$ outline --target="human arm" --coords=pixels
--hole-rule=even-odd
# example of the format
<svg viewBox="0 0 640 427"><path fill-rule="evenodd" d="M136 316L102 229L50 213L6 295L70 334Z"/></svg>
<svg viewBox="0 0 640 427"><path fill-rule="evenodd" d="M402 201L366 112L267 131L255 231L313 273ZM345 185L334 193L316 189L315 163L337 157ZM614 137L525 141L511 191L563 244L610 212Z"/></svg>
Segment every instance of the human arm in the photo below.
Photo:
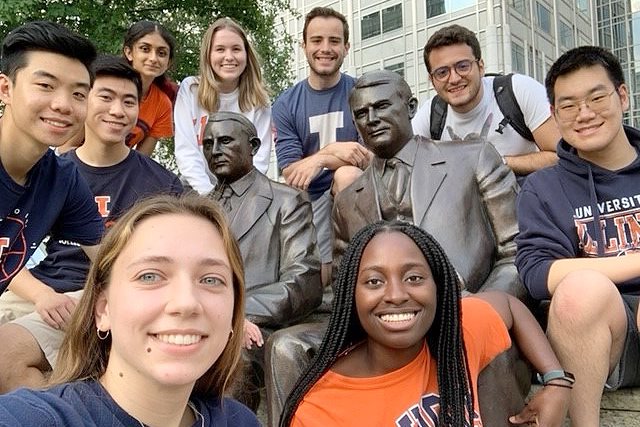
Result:
<svg viewBox="0 0 640 427"><path fill-rule="evenodd" d="M544 373L556 370L563 370L538 322L524 304L516 298L504 292L482 292L472 296L489 302L500 316L513 337L521 352L532 365L537 372ZM562 387L571 385L561 380L551 380L549 385L540 389L532 398L521 412L511 417L510 422L520 424L537 421L537 425L544 426L562 426L568 407L570 395L570 388Z"/></svg>
<svg viewBox="0 0 640 427"><path fill-rule="evenodd" d="M55 290L32 275L30 271L24 266L15 276L12 280L8 289L20 297L33 303L36 311L45 322L50 326L56 329L64 329L71 317L77 303L77 300L61 293L57 293Z"/></svg>
<svg viewBox="0 0 640 427"><path fill-rule="evenodd" d="M147 136L140 142L136 146L136 150L150 157L155 149L158 139L151 136Z"/></svg>
<svg viewBox="0 0 640 427"><path fill-rule="evenodd" d="M504 160L509 167L518 175L526 175L542 168L554 165L557 161L556 146L561 137L553 118L549 117L546 121L532 132L536 143L540 151L525 154L504 156Z"/></svg>
<svg viewBox="0 0 640 427"><path fill-rule="evenodd" d="M307 315L321 303L322 289L320 278L320 263L314 227L313 228L311 206L305 193L285 187L285 193L281 195L281 206L278 212L273 211L269 213L272 227L277 228L279 243L278 277L276 281L248 287L246 303L246 318L260 326L281 327L289 324Z"/></svg>
<svg viewBox="0 0 640 427"><path fill-rule="evenodd" d="M174 109L175 137L175 157L179 171L193 189L202 195L208 194L214 187L211 179L207 173L208 169L201 147L201 136L197 130L203 129L207 119L207 114L198 107L197 92L197 85L194 77L187 77L180 85Z"/></svg>
<svg viewBox="0 0 640 427"><path fill-rule="evenodd" d="M273 136L272 135L271 108L268 106L261 108L256 108L253 123L256 128L258 137L260 138L261 143L257 152L253 157L253 166L265 175L269 168L270 162Z"/></svg>

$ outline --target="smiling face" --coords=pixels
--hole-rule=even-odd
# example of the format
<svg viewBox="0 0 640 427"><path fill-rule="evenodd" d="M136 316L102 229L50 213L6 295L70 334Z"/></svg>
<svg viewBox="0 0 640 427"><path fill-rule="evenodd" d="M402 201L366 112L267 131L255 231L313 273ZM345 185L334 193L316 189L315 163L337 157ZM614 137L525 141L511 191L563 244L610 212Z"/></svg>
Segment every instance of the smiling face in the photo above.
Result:
<svg viewBox="0 0 640 427"><path fill-rule="evenodd" d="M170 64L170 46L158 32L153 32L142 37L135 42L132 47L124 46L124 53L127 59L135 70L139 72L144 80L152 80L166 72Z"/></svg>
<svg viewBox="0 0 640 427"><path fill-rule="evenodd" d="M332 17L316 17L309 22L307 29L306 40L304 40L302 45L311 71L311 77L320 77L333 78L338 76L344 60L348 52L349 44L344 38L344 28L342 23L338 18Z"/></svg>
<svg viewBox="0 0 640 427"><path fill-rule="evenodd" d="M393 354L401 350L412 357L416 355L423 345L425 335L433 323L437 304L436 289L429 266L424 256L412 239L400 232L384 232L373 237L364 250L360 263L355 291L355 303L359 320L368 337L367 341L369 349L386 354Z"/></svg>
<svg viewBox="0 0 640 427"><path fill-rule="evenodd" d="M554 106L554 116L560 132L564 140L577 149L579 156L594 163L599 164L604 160L616 155L616 151L621 152L628 144L622 125L623 112L629 107L629 96L627 86L623 84L616 88L604 68L599 65L579 69L573 72L558 77L554 86L555 101ZM562 121L555 110L568 103L579 103L579 111L574 120ZM598 95L605 96L602 101L606 107L601 111L595 112L584 104L581 100Z"/></svg>
<svg viewBox="0 0 640 427"><path fill-rule="evenodd" d="M124 143L127 136L136 123L139 109L137 87L132 81L122 78L107 76L100 76L95 79L94 85L89 94L88 101L87 117L85 121L85 138L89 141L95 141L108 144Z"/></svg>
<svg viewBox="0 0 640 427"><path fill-rule="evenodd" d="M142 220L114 263L106 289L98 298L96 305L96 321L98 329L111 331L112 343L104 383L122 385L136 380L137 386L151 385L155 387L190 387L215 363L227 344L232 326L234 299L232 270L219 232L210 222L200 217L184 214L164 214Z"/></svg>
<svg viewBox="0 0 640 427"><path fill-rule="evenodd" d="M441 67L450 67L448 79L442 81L438 81L430 75L430 79L438 95L457 112L464 113L469 111L479 104L482 98L482 78L484 74L484 66L482 60L476 61L472 48L466 44L457 44L435 48L429 54L429 64L432 72ZM461 76L453 69L454 64L464 60L468 60L473 61L469 74Z"/></svg>
<svg viewBox="0 0 640 427"><path fill-rule="evenodd" d="M408 142L413 135L411 124L411 119L415 113L418 101L414 98L406 100L401 97L395 84L390 82L374 86L356 87L350 99L350 105L354 121L365 146L381 158L391 158Z"/></svg>
<svg viewBox="0 0 640 427"><path fill-rule="evenodd" d="M226 120L208 122L205 128L203 139L203 153L211 171L220 182L231 183L241 178L251 171L253 167L253 156L257 150L256 142L251 140L248 134L240 123L231 119Z"/></svg>
<svg viewBox="0 0 640 427"><path fill-rule="evenodd" d="M236 32L229 28L222 28L214 33L209 61L217 80L221 83L222 90L229 93L238 87L240 78L247 65L247 54L242 37Z"/></svg>
<svg viewBox="0 0 640 427"><path fill-rule="evenodd" d="M87 108L87 97L90 87L90 75L86 67L79 61L56 53L37 51L27 53L26 66L18 70L13 81L7 76L0 73L0 101L6 104L3 121L3 134L25 145L33 146L42 151L46 150L49 146L58 147L79 131L85 120Z"/></svg>

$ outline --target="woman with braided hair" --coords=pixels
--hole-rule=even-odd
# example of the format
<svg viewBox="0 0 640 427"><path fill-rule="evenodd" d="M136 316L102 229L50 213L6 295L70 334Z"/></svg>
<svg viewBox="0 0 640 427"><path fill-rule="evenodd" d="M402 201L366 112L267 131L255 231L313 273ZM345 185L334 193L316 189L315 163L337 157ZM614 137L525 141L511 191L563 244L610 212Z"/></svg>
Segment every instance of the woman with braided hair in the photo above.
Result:
<svg viewBox="0 0 640 427"><path fill-rule="evenodd" d="M496 356L510 347L510 328L523 353L540 372L544 372L545 385L520 413L509 419L514 424L534 423L545 426L561 426L566 413L573 377L562 370L542 331L531 314L521 302L507 294L490 292L461 300L459 278L440 245L425 231L408 223L379 221L364 228L353 237L342 261L336 284L333 310L325 336L317 354L288 397L280 421L280 426L334 426L371 425L390 426L430 425L453 427L482 425L478 407L477 380L479 373Z"/></svg>

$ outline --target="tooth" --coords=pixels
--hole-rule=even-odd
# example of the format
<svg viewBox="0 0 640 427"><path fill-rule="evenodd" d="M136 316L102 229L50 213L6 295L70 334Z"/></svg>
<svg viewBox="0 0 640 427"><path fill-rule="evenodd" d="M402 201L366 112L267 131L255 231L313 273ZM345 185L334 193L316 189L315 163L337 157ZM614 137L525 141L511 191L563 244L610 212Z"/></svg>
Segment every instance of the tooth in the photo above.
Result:
<svg viewBox="0 0 640 427"><path fill-rule="evenodd" d="M171 344L178 345L188 345L195 344L201 340L201 335L177 335L173 334L169 335L162 335L158 334L157 337L160 341Z"/></svg>

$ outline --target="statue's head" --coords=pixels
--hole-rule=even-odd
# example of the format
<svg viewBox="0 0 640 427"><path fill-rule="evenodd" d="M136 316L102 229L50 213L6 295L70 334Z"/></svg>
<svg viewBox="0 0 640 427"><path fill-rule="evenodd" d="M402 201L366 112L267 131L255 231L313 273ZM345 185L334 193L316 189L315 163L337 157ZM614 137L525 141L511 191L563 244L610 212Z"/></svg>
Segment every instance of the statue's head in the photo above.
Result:
<svg viewBox="0 0 640 427"><path fill-rule="evenodd" d="M217 112L210 115L204 130L203 141L203 152L210 170L220 182L231 183L239 179L251 171L253 167L253 157L259 148L261 143L254 125L242 114L231 112Z"/></svg>
<svg viewBox="0 0 640 427"><path fill-rule="evenodd" d="M397 73L386 70L379 70L365 73L357 81L349 96L350 106L354 122L365 146L377 156L383 158L392 158L413 136L411 121L417 110L418 102L416 98L412 96L411 90L405 80Z"/></svg>

